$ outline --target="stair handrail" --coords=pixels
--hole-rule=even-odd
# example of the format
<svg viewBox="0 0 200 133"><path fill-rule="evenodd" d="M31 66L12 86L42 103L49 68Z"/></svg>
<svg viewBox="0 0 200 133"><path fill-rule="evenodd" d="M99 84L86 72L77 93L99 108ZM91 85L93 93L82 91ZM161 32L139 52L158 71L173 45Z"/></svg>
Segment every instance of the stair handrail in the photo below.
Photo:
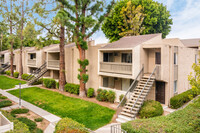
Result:
<svg viewBox="0 0 200 133"><path fill-rule="evenodd" d="M124 96L117 107L118 108L119 108L123 101L126 97L127 95L130 91L136 82L138 78L143 71L144 69L144 65L138 74L136 78L132 83ZM135 89L134 87L133 91Z"/></svg>
<svg viewBox="0 0 200 133"><path fill-rule="evenodd" d="M38 68L25 79L28 80L33 76L36 74L37 74L44 68L46 68L43 66L46 66L46 62L43 64L41 64L43 65Z"/></svg>
<svg viewBox="0 0 200 133"><path fill-rule="evenodd" d="M127 131L125 131L125 130L121 128L121 124L114 124L116 125L111 125L111 133L127 133Z"/></svg>
<svg viewBox="0 0 200 133"><path fill-rule="evenodd" d="M3 64L1 68L3 68L9 65L9 62L8 62L4 64Z"/></svg>
<svg viewBox="0 0 200 133"><path fill-rule="evenodd" d="M138 96L131 109L130 112L132 112L132 111L135 106L135 105L142 94L144 90L151 78L153 74L154 74L157 67L156 65L153 71L147 81L145 85L140 93L140 95Z"/></svg>

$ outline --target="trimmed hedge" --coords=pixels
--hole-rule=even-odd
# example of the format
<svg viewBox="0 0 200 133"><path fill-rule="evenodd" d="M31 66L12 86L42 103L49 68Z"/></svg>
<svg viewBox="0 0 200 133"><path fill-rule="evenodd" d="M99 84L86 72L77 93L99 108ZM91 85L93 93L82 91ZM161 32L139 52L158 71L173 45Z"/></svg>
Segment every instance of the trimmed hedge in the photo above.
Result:
<svg viewBox="0 0 200 133"><path fill-rule="evenodd" d="M37 126L36 122L33 121L25 117L21 117L17 118L18 120L24 123L28 126L30 131L32 131L36 130Z"/></svg>
<svg viewBox="0 0 200 133"><path fill-rule="evenodd" d="M56 125L55 129L55 133L89 133L87 129L86 129L84 125L72 120L73 119L68 118L64 118L60 120Z"/></svg>
<svg viewBox="0 0 200 133"><path fill-rule="evenodd" d="M87 91L87 97L89 97L89 98L94 96L94 88L89 88Z"/></svg>
<svg viewBox="0 0 200 133"><path fill-rule="evenodd" d="M42 122L43 120L43 118L35 118L34 121L37 122Z"/></svg>
<svg viewBox="0 0 200 133"><path fill-rule="evenodd" d="M140 112L139 110L139 114L140 118L149 118L157 116L161 116L163 113L164 112L161 104L160 103L160 102L152 100L147 100L149 101L145 101L142 106Z"/></svg>
<svg viewBox="0 0 200 133"><path fill-rule="evenodd" d="M43 78L40 78L40 79L33 83L32 85L36 85L43 84Z"/></svg>
<svg viewBox="0 0 200 133"><path fill-rule="evenodd" d="M97 91L97 95L96 99L99 101L107 101L113 103L114 103L116 97L115 94L116 96L115 92L114 92L110 90L110 91L99 89Z"/></svg>
<svg viewBox="0 0 200 133"><path fill-rule="evenodd" d="M14 72L13 76L15 77L13 78L18 78L19 74L19 72Z"/></svg>
<svg viewBox="0 0 200 133"><path fill-rule="evenodd" d="M27 80L27 77L30 75L28 74L22 74L21 78L24 80Z"/></svg>
<svg viewBox="0 0 200 133"><path fill-rule="evenodd" d="M12 105L12 102L8 100L4 100L6 101L1 101L0 104L0 108L10 106Z"/></svg>
<svg viewBox="0 0 200 133"><path fill-rule="evenodd" d="M9 70L5 72L6 74L6 75L10 76L11 75L11 71Z"/></svg>
<svg viewBox="0 0 200 133"><path fill-rule="evenodd" d="M56 89L59 89L59 82L56 82Z"/></svg>
<svg viewBox="0 0 200 133"><path fill-rule="evenodd" d="M180 108L181 106L190 101L190 100L198 95L197 91L199 91L194 89L194 88L192 89L191 89L182 93L179 94L175 96L170 99L170 107L174 109Z"/></svg>
<svg viewBox="0 0 200 133"><path fill-rule="evenodd" d="M7 99L7 97L2 95L1 93L0 95L0 99Z"/></svg>
<svg viewBox="0 0 200 133"><path fill-rule="evenodd" d="M1 110L2 114L9 120L14 123L14 129L11 131L6 132L8 133L30 133L28 126L15 118L8 113L8 112Z"/></svg>
<svg viewBox="0 0 200 133"><path fill-rule="evenodd" d="M56 81L53 79L48 78L44 78L43 81L44 86L48 88L54 88L55 90L56 86Z"/></svg>
<svg viewBox="0 0 200 133"><path fill-rule="evenodd" d="M65 86L65 91L71 93L71 94L75 94L78 95L79 93L80 85L69 83L68 82Z"/></svg>
<svg viewBox="0 0 200 133"><path fill-rule="evenodd" d="M121 104L121 106L124 106L127 100L126 96ZM119 101L121 102L124 96L122 93L119 97Z"/></svg>
<svg viewBox="0 0 200 133"><path fill-rule="evenodd" d="M11 114L24 114L29 112L29 109L13 109L11 112Z"/></svg>

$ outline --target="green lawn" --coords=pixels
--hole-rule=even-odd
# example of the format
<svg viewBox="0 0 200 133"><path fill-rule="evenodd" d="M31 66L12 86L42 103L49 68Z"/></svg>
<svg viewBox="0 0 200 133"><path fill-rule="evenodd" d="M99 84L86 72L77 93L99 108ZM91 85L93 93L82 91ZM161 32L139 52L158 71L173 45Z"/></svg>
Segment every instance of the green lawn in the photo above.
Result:
<svg viewBox="0 0 200 133"><path fill-rule="evenodd" d="M6 89L10 89L15 87L15 85L18 85L20 83L24 84L27 82L16 79L14 79L1 75L0 75L0 89L4 89L2 90Z"/></svg>
<svg viewBox="0 0 200 133"><path fill-rule="evenodd" d="M199 133L200 131L200 98L198 98L194 103L190 104L185 108L181 110L175 112L166 116L161 116L153 118L147 119L140 119L126 123L122 124L122 128L129 132L130 133L149 133L147 132L154 133Z"/></svg>
<svg viewBox="0 0 200 133"><path fill-rule="evenodd" d="M41 89L37 87L33 87L29 88L20 90L22 91L22 99L31 103L47 111L63 118L66 117L72 118L74 120L85 125L86 127L91 129L93 130L103 126L109 123L111 120L115 112L114 110L104 107L94 103L75 98L68 97L58 93L59 92L48 91L50 90ZM13 91L9 91L9 93L14 94L12 95L18 96L18 90L11 90Z"/></svg>

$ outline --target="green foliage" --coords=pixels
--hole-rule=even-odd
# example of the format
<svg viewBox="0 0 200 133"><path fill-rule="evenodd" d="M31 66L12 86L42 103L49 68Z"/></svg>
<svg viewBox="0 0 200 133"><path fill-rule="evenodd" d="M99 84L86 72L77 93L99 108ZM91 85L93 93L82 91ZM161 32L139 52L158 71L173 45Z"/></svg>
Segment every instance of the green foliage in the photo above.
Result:
<svg viewBox="0 0 200 133"><path fill-rule="evenodd" d="M43 133L43 130L38 128L37 127L34 131L34 133Z"/></svg>
<svg viewBox="0 0 200 133"><path fill-rule="evenodd" d="M0 104L0 108L7 107L7 106L11 106L12 104L12 102L8 100L4 100L6 101L1 101Z"/></svg>
<svg viewBox="0 0 200 133"><path fill-rule="evenodd" d="M11 114L25 114L29 112L29 109L13 109L11 112Z"/></svg>
<svg viewBox="0 0 200 133"><path fill-rule="evenodd" d="M17 79L11 78L1 75L0 76L0 88L3 89L10 89L15 87L15 85L19 85L19 83L24 84L27 82L23 81Z"/></svg>
<svg viewBox="0 0 200 133"><path fill-rule="evenodd" d="M53 79L44 78L43 81L44 86L48 88L56 88L56 81Z"/></svg>
<svg viewBox="0 0 200 133"><path fill-rule="evenodd" d="M143 22L141 26L145 28L141 34L145 34L162 33L162 37L165 38L169 33L171 29L172 21L173 20L169 17L171 16L169 12L166 7L162 4L152 0L131 0L132 6L133 6L137 7L141 5L143 8L142 13L146 15L145 16ZM130 0L122 0L124 1L119 1L116 3L112 13L107 17L102 26L102 31L103 31L105 35L110 41L111 42L119 40L122 36L120 36L120 33L123 33L122 28L117 28L124 25L124 19L123 14L121 14L123 8L126 8L127 4Z"/></svg>
<svg viewBox="0 0 200 133"><path fill-rule="evenodd" d="M18 78L19 74L19 72L14 72L14 77L17 78Z"/></svg>
<svg viewBox="0 0 200 133"><path fill-rule="evenodd" d="M12 116L10 115L11 114L5 111L1 110L1 111L5 117L9 119L10 121L14 123L14 129L11 131L6 132L8 133L30 133L29 129L27 125L21 122Z"/></svg>
<svg viewBox="0 0 200 133"><path fill-rule="evenodd" d="M88 67L89 63L88 59L86 59L82 61L80 60L78 60L78 62L82 67L83 68L85 69L87 65Z"/></svg>
<svg viewBox="0 0 200 133"><path fill-rule="evenodd" d="M89 97L89 98L94 96L94 88L89 88L87 91L87 97Z"/></svg>
<svg viewBox="0 0 200 133"><path fill-rule="evenodd" d="M200 94L199 89L197 89L197 88L193 86L192 89L189 90L179 94L175 96L170 99L170 104L171 108L172 108L176 109L181 107L183 105L188 102L195 97Z"/></svg>
<svg viewBox="0 0 200 133"><path fill-rule="evenodd" d="M75 94L78 95L79 93L80 85L69 83L68 82L65 86L65 91L71 93L71 94Z"/></svg>
<svg viewBox="0 0 200 133"><path fill-rule="evenodd" d="M20 117L16 119L18 119L18 120L24 123L28 126L30 131L34 131L36 129L37 125L35 122L25 117Z"/></svg>
<svg viewBox="0 0 200 133"><path fill-rule="evenodd" d="M106 97L108 102L114 103L116 96L115 92L114 92L110 90L110 92L109 90L106 94Z"/></svg>
<svg viewBox="0 0 200 133"><path fill-rule="evenodd" d="M42 122L43 120L43 118L35 118L34 121L37 122Z"/></svg>
<svg viewBox="0 0 200 133"><path fill-rule="evenodd" d="M59 82L56 82L56 89L59 89Z"/></svg>
<svg viewBox="0 0 200 133"><path fill-rule="evenodd" d="M126 96L121 104L121 106L124 106L127 100ZM121 102L124 96L122 93L119 98L120 103Z"/></svg>
<svg viewBox="0 0 200 133"><path fill-rule="evenodd" d="M27 77L30 75L28 74L22 74L21 78L24 80L27 80Z"/></svg>
<svg viewBox="0 0 200 133"><path fill-rule="evenodd" d="M43 78L40 78L40 79L33 83L32 85L36 85L43 84Z"/></svg>
<svg viewBox="0 0 200 133"><path fill-rule="evenodd" d="M65 133L63 132L68 133L89 133L83 124L81 124L69 118L64 118L62 119L56 124L55 133Z"/></svg>
<svg viewBox="0 0 200 133"><path fill-rule="evenodd" d="M7 97L2 95L1 93L0 95L0 99L7 99Z"/></svg>
<svg viewBox="0 0 200 133"><path fill-rule="evenodd" d="M145 101L142 106L139 112L139 116L142 118L148 118L157 116L161 116L163 113L164 112L161 104L160 103L160 102L152 100L148 100L150 101Z"/></svg>
<svg viewBox="0 0 200 133"><path fill-rule="evenodd" d="M9 70L5 72L6 74L6 75L10 76L11 75L11 71Z"/></svg>

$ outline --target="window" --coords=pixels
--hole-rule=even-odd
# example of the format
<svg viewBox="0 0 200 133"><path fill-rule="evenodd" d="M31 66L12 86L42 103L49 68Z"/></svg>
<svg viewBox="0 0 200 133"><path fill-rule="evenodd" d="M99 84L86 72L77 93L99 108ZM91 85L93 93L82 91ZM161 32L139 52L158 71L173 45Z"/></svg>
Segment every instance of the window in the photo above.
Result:
<svg viewBox="0 0 200 133"><path fill-rule="evenodd" d="M174 93L177 93L177 81L178 80L174 81Z"/></svg>
<svg viewBox="0 0 200 133"><path fill-rule="evenodd" d="M103 53L103 61L106 62L113 62L113 53Z"/></svg>
<svg viewBox="0 0 200 133"><path fill-rule="evenodd" d="M30 54L30 59L35 59L36 58L36 54Z"/></svg>
<svg viewBox="0 0 200 133"><path fill-rule="evenodd" d="M155 60L155 64L161 64L161 53L160 52L156 52L155 55L156 56Z"/></svg>
<svg viewBox="0 0 200 133"><path fill-rule="evenodd" d="M174 53L174 64L177 65L178 64L177 53Z"/></svg>
<svg viewBox="0 0 200 133"><path fill-rule="evenodd" d="M122 53L122 55L121 62L126 63L132 63L132 53Z"/></svg>
<svg viewBox="0 0 200 133"><path fill-rule="evenodd" d="M109 78L107 77L103 77L103 87L108 87Z"/></svg>

